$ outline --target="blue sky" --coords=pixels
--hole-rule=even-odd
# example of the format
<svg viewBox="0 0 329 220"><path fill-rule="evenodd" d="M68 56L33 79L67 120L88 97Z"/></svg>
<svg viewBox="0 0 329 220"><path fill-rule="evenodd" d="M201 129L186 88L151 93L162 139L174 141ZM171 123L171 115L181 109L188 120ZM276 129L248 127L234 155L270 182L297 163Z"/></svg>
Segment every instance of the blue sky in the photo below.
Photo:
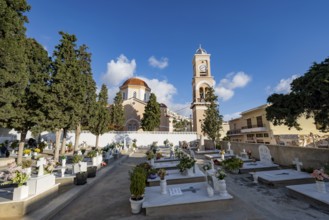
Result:
<svg viewBox="0 0 329 220"><path fill-rule="evenodd" d="M59 30L77 35L79 45L87 44L92 55L92 67L95 80L99 88L103 82L108 86L111 100L123 81L132 76L142 77L149 85L160 101L168 105L171 110L187 115L191 114L189 107L191 102L192 58L200 43L211 55L211 66L219 98L220 112L227 120L240 112L266 103L267 97L274 92L288 93L290 80L304 74L314 62L320 62L329 56L329 30L328 26L329 16L329 1L325 0L214 0L119 0L88 0L62 0L50 1L30 0L31 10L27 15L30 21L27 25L27 35L36 39L52 54L54 48L59 42Z"/></svg>

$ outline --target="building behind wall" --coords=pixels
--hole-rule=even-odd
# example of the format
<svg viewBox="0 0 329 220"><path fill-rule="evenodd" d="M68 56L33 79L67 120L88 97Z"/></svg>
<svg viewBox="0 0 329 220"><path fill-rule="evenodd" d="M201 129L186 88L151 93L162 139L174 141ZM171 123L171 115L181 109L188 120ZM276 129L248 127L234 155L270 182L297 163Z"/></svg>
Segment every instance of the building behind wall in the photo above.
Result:
<svg viewBox="0 0 329 220"><path fill-rule="evenodd" d="M278 145L301 146L312 146L323 147L328 146L328 141L329 133L323 133L317 130L314 124L313 119L306 119L305 117L301 117L298 121L302 129L300 131L293 128L289 129L288 127L283 125L275 126L270 122L266 118L266 110L267 104L242 112L240 117L229 121L229 130L227 134L231 141L239 142L252 143L261 143Z"/></svg>

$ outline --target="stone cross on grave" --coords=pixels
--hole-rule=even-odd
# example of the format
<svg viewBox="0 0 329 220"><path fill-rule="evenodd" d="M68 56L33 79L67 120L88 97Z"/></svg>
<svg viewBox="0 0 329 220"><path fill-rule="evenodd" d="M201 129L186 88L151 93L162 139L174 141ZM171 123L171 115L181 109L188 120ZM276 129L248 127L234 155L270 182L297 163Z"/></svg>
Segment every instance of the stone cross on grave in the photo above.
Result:
<svg viewBox="0 0 329 220"><path fill-rule="evenodd" d="M229 142L227 143L228 149L228 150L232 150L231 149L230 146L231 148L231 143Z"/></svg>
<svg viewBox="0 0 329 220"><path fill-rule="evenodd" d="M293 163L294 165L295 163L297 171L301 172L299 171L301 171L301 167L303 164L304 163L300 162L298 158L296 158L292 161Z"/></svg>
<svg viewBox="0 0 329 220"><path fill-rule="evenodd" d="M192 191L190 192L195 193L199 190L201 190L199 188L195 188L191 186L192 187L186 188L188 189L183 189L180 191L185 192Z"/></svg>
<svg viewBox="0 0 329 220"><path fill-rule="evenodd" d="M39 177L44 175L44 165L46 165L46 163L45 158L41 157L37 162L37 165L39 169L38 170L38 174L37 176Z"/></svg>

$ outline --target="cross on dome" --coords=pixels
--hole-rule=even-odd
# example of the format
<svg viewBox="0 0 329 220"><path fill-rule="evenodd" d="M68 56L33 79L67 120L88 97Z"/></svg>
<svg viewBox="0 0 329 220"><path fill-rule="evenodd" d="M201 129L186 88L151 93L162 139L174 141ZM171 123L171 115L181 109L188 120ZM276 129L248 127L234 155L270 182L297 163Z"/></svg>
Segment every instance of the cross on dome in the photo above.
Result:
<svg viewBox="0 0 329 220"><path fill-rule="evenodd" d="M206 50L201 47L201 44L199 44L199 48L196 50L196 54L207 54Z"/></svg>

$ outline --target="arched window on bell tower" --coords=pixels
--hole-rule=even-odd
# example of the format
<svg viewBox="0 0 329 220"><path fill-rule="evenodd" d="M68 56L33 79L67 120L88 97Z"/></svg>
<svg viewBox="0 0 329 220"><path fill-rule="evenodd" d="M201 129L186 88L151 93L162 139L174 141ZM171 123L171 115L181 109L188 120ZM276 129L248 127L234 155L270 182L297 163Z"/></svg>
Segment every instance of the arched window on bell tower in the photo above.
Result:
<svg viewBox="0 0 329 220"><path fill-rule="evenodd" d="M204 95L204 91L203 87L200 87L199 89L200 101L204 100L205 96Z"/></svg>
<svg viewBox="0 0 329 220"><path fill-rule="evenodd" d="M209 88L210 87L206 87L205 90L205 98L206 98Z"/></svg>

